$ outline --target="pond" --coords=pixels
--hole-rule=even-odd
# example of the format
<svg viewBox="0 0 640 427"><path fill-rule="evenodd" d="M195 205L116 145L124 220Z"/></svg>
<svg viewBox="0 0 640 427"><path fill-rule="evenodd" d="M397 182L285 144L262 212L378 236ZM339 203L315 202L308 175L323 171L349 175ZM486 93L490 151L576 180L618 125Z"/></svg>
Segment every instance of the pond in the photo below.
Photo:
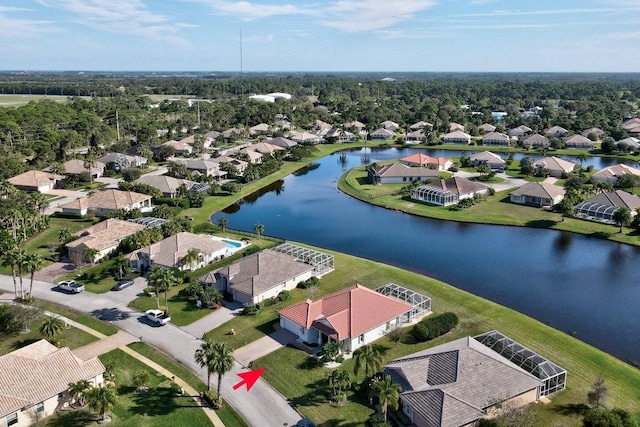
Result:
<svg viewBox="0 0 640 427"><path fill-rule="evenodd" d="M599 239L551 230L458 223L422 218L373 206L347 196L337 189L337 182L343 171L367 162L387 160L426 150L362 149L329 156L212 216L214 222L221 214L228 218L228 227L251 232L257 222L264 225L265 234L302 242L390 264L442 280L452 285L519 311L563 331L574 334L579 338L623 360L640 361L640 329L637 325L640 308L640 249Z"/></svg>

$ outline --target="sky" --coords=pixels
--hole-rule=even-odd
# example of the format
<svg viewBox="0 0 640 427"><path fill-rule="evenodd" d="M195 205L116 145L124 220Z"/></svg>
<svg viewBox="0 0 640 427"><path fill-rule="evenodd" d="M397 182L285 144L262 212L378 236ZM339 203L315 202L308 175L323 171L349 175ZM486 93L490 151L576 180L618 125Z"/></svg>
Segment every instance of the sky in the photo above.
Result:
<svg viewBox="0 0 640 427"><path fill-rule="evenodd" d="M0 70L168 71L225 71L266 72L275 71L438 72L640 72L640 0L260 0L256 1L214 0L0 0Z"/></svg>

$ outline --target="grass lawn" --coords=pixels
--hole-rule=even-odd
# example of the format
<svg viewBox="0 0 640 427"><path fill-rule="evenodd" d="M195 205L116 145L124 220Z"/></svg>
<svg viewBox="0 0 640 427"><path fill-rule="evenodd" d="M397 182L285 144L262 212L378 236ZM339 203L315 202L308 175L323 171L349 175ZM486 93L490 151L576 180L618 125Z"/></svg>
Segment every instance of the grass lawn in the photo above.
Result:
<svg viewBox="0 0 640 427"><path fill-rule="evenodd" d="M113 264L113 260L107 260L107 261L91 266L86 266L75 270L60 277L56 278L56 282L71 279L75 280L84 285L87 291L100 294L108 292L118 281L110 270Z"/></svg>
<svg viewBox="0 0 640 427"><path fill-rule="evenodd" d="M93 317L80 313L61 305L54 303L38 299L37 298L35 304L40 308L47 311L55 313L68 318L95 330L107 336L113 335L117 333L118 329L111 325L101 321Z"/></svg>
<svg viewBox="0 0 640 427"><path fill-rule="evenodd" d="M608 407L618 406L636 412L640 398L640 370L631 366L564 333L510 309L480 298L439 281L414 273L364 259L324 250L335 255L335 271L320 279L320 294L331 293L353 283L359 283L372 288L391 282L407 287L432 297L434 310L438 313L453 311L461 318L461 324L455 331L428 343L412 345L402 343L396 348L384 338L375 343L383 349L385 361L467 335L474 335L496 329L553 361L568 370L568 388L552 398L552 404L535 406L539 421L537 425L580 425L578 416L571 411L572 405L585 404L587 392L598 375L603 376L609 389ZM285 348L254 362L254 367L266 367L265 378L296 405L305 415L325 425L338 425L337 420L362 424L373 410L357 399L338 409L325 402L320 392L321 380L329 370L314 367L308 363L306 354L293 348ZM208 334L213 340L225 341L235 348L262 336L270 331L277 318L276 312L281 306L265 308L258 316L238 316ZM303 290L292 291L292 304L307 297ZM352 372L352 361L345 361L344 367ZM225 335L231 327L236 330L236 336Z"/></svg>
<svg viewBox="0 0 640 427"><path fill-rule="evenodd" d="M3 355L33 343L44 338L39 332L39 328L43 321L46 315L43 314L42 316L30 323L28 327L29 331L25 333L21 333L10 336L2 336L0 347L0 355ZM94 336L74 327L69 327L62 332L57 338L61 347L67 347L74 349L98 340Z"/></svg>
<svg viewBox="0 0 640 427"><path fill-rule="evenodd" d="M196 391L203 391L207 389L206 384L189 369L166 354L144 343L136 342L127 346L157 363L170 371L193 387ZM216 411L226 427L244 427L248 426L229 404L224 403L223 409Z"/></svg>

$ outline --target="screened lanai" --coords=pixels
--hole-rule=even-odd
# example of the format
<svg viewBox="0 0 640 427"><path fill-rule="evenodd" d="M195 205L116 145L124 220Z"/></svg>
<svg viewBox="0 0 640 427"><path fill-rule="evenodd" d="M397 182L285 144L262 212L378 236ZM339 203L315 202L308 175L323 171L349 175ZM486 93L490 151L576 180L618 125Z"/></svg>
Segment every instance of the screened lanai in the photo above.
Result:
<svg viewBox="0 0 640 427"><path fill-rule="evenodd" d="M393 283L389 283L378 288L375 291L387 296L395 298L405 302L411 304L413 308L409 314L408 322L412 322L430 313L431 313L431 298L407 288L398 285Z"/></svg>
<svg viewBox="0 0 640 427"><path fill-rule="evenodd" d="M317 276L321 276L333 270L334 268L334 257L331 255L299 246L286 243L284 243L272 249L274 250L292 256L303 262L311 265L315 267Z"/></svg>
<svg viewBox="0 0 640 427"><path fill-rule="evenodd" d="M127 221L143 225L150 227L158 227L167 222L167 220L165 219L153 217L138 217L140 218L136 218L130 219Z"/></svg>
<svg viewBox="0 0 640 427"><path fill-rule="evenodd" d="M546 396L565 388L567 372L562 368L499 332L495 330L473 337L478 341L541 380L543 384L540 393L541 396Z"/></svg>
<svg viewBox="0 0 640 427"><path fill-rule="evenodd" d="M457 203L459 200L459 196L449 191L435 188L428 186L421 186L411 191L411 198L414 200L427 203L445 206Z"/></svg>
<svg viewBox="0 0 640 427"><path fill-rule="evenodd" d="M615 222L613 218L614 212L619 209L619 207L608 205L604 205L597 203L585 201L575 206L575 216L587 219L614 223Z"/></svg>

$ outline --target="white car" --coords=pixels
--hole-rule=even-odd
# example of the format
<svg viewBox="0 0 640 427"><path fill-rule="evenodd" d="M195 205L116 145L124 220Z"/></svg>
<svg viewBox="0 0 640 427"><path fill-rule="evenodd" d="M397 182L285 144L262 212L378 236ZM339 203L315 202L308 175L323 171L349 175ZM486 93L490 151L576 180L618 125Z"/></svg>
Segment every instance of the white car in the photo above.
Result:
<svg viewBox="0 0 640 427"><path fill-rule="evenodd" d="M146 318L157 324L159 326L164 325L170 322L171 317L161 310L156 309L146 310L145 314Z"/></svg>
<svg viewBox="0 0 640 427"><path fill-rule="evenodd" d="M66 280L58 283L57 286L58 289L71 293L79 293L85 290L85 286L77 283L73 280Z"/></svg>

